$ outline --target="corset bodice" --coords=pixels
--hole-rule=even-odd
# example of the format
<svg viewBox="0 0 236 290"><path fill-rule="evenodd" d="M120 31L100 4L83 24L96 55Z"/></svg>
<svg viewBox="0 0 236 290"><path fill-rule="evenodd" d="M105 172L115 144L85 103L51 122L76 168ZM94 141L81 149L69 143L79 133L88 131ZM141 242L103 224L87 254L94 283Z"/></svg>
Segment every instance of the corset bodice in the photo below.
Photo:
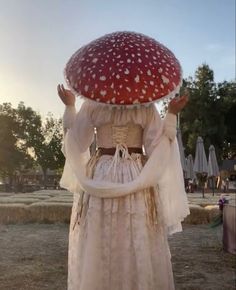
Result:
<svg viewBox="0 0 236 290"><path fill-rule="evenodd" d="M139 125L133 123L129 123L125 125L121 126L114 125L114 124L109 123L101 126L97 128L97 146L100 147L108 148L112 147L116 147L117 144L124 144L128 147L137 147L141 148L142 146L143 132L143 128Z"/></svg>

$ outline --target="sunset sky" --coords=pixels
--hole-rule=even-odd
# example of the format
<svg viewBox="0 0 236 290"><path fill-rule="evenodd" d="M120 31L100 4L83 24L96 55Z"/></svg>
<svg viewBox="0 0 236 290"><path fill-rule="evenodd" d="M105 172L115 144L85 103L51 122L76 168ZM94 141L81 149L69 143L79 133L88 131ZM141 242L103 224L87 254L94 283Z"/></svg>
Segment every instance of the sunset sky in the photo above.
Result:
<svg viewBox="0 0 236 290"><path fill-rule="evenodd" d="M63 106L57 96L56 89L57 84L63 82L63 69L70 56L81 46L98 37L111 32L124 30L140 32L155 38L171 49L180 61L183 67L184 77L193 76L197 67L205 62L214 70L216 82L235 79L235 0L115 0L6 0L0 0L0 37L1 41L0 52L0 103L11 102L15 107L21 101L44 115L49 111L58 117L63 113Z"/></svg>

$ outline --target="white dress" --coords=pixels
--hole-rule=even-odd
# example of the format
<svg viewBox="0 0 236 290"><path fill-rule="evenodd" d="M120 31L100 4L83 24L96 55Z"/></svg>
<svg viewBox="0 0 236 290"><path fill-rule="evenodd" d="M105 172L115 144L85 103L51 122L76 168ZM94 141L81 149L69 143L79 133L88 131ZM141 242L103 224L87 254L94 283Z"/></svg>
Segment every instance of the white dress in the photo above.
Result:
<svg viewBox="0 0 236 290"><path fill-rule="evenodd" d="M72 209L69 237L68 275L68 290L167 290L174 289L174 283L171 262L171 258L167 238L167 228L157 185L140 191L116 198L101 198L74 188L74 200ZM105 181L125 184L137 178L142 170L144 163L142 155L135 153L128 155L126 147L143 147L148 158L151 154L162 134L168 134L171 143L175 135L175 119L174 115L169 115L163 123L160 118L154 106L126 109L111 108L86 101L76 118L74 108L67 108L64 117L64 127L70 130L74 123L79 124L75 130L81 152L85 152L92 143L94 134L94 127L97 131L97 147L117 147L116 156L107 155L93 156L88 163L87 173L93 180L101 182ZM67 186L63 178L61 184L73 191L72 184ZM124 153L121 157L119 153L120 149Z"/></svg>

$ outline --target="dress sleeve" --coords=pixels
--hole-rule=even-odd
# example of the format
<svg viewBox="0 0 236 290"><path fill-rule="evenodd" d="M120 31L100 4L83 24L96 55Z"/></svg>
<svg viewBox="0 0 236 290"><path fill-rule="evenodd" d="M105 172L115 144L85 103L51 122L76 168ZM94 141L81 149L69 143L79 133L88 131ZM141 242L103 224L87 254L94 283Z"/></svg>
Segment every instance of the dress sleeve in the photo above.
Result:
<svg viewBox="0 0 236 290"><path fill-rule="evenodd" d="M65 109L62 120L63 130L64 135L66 134L67 130L71 128L74 122L76 115L76 110L75 106L66 106Z"/></svg>
<svg viewBox="0 0 236 290"><path fill-rule="evenodd" d="M66 106L63 117L62 121L63 125L64 139L68 130L73 130L75 134L76 140L80 149L81 153L82 152L86 151L93 141L94 135L94 127L91 120L91 112L89 104L86 103L88 102L84 102L81 107L78 113L76 113L76 110L74 106Z"/></svg>
<svg viewBox="0 0 236 290"><path fill-rule="evenodd" d="M91 119L91 114L92 114L90 105L85 101L82 105L79 111L76 115L73 124L71 128L73 130L75 138L81 153L85 152L89 147L92 143L94 139L94 126Z"/></svg>
<svg viewBox="0 0 236 290"><path fill-rule="evenodd" d="M167 113L163 121L164 125L164 133L172 142L175 138L177 133L177 119L176 115L175 115L171 113Z"/></svg>
<svg viewBox="0 0 236 290"><path fill-rule="evenodd" d="M89 105L85 100L77 114L74 107L70 106L66 107L65 112L63 116L64 140L62 150L65 156L65 163L63 173L60 182L61 187L65 188L74 193L81 193L82 190L79 182L76 177L77 172L82 172L81 175L84 176L85 174L87 161L89 160L90 156L89 147L93 141L94 137L94 127L91 121L91 109Z"/></svg>
<svg viewBox="0 0 236 290"><path fill-rule="evenodd" d="M175 139L176 135L176 117L174 114L168 113L164 119L164 120L161 119L159 114L157 110L154 106L149 106L151 107L147 109L146 116L146 122L144 125L144 129L143 142L145 150L147 156L150 156L153 150L157 145L159 142L160 138L163 134L165 135L172 141Z"/></svg>

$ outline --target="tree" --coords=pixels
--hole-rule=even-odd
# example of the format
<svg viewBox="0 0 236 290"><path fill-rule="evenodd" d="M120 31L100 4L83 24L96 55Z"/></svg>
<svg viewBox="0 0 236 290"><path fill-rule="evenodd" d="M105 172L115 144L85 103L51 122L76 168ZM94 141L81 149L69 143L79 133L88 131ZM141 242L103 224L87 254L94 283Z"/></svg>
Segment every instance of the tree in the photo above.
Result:
<svg viewBox="0 0 236 290"><path fill-rule="evenodd" d="M217 87L217 93L219 97L223 100L223 111L225 119L226 130L226 134L224 142L223 151L223 157L226 158L231 158L236 157L236 125L235 127L236 121L236 83L234 82L228 82L224 81L226 82L219 83Z"/></svg>
<svg viewBox="0 0 236 290"><path fill-rule="evenodd" d="M36 164L40 165L42 169L44 177L44 185L46 185L47 179L47 169L61 169L64 163L64 158L63 154L61 150L62 140L62 123L61 119L58 120L54 118L52 114L48 114L45 121L43 121L40 115L31 108L26 106L22 103L20 103L17 109L18 115L18 121L20 125L22 133L22 138L25 142L25 145L31 153L34 159Z"/></svg>
<svg viewBox="0 0 236 290"><path fill-rule="evenodd" d="M33 166L40 165L44 175L44 182L46 185L46 175L48 169L61 169L64 163L64 157L61 151L62 133L62 121L55 119L52 115L48 115L45 121L43 121L41 115L35 111L31 107L27 107L21 102L15 110L10 103L5 103L0 106L0 120L1 124L0 131L0 175L6 177L7 175L12 183L13 178L16 173Z"/></svg>
<svg viewBox="0 0 236 290"><path fill-rule="evenodd" d="M3 103L0 107L0 121L1 125L0 130L0 175L3 177L9 177L11 186L13 182L15 174L20 171L23 166L29 167L32 163L32 159L20 137L21 133L21 129L17 120L17 112L10 103Z"/></svg>
<svg viewBox="0 0 236 290"><path fill-rule="evenodd" d="M202 64L196 71L194 80L190 78L184 81L183 86L189 89L190 94L190 98L188 106L181 114L180 122L181 126L183 141L186 146L186 154L194 154L197 137L201 135L204 140L205 148L207 150L212 143L215 147L217 156L219 160L226 156L224 152L226 144L236 142L231 135L236 133L230 128L235 126L233 122L235 117L235 112L232 106L235 102L235 84L232 82L225 82L221 84L216 84L214 81L214 74L207 64Z"/></svg>

